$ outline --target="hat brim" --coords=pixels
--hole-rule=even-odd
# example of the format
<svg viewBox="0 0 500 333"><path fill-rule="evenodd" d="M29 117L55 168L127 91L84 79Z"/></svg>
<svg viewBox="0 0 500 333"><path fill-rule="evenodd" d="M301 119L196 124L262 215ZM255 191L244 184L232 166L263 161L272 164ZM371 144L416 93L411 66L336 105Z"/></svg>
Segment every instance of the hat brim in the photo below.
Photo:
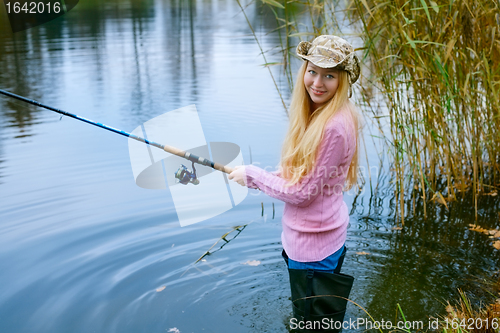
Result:
<svg viewBox="0 0 500 333"><path fill-rule="evenodd" d="M360 75L360 65L359 60L353 50L352 46L347 41L335 36L327 36L325 35L317 37L313 42L302 41L297 45L296 54L305 61L309 61L315 65L322 68L337 68L348 72L349 79L349 83L352 84L356 82ZM343 43L334 47L342 48L335 52L331 49L329 49L331 46L329 41L338 39ZM325 42L328 42L328 47L325 47Z"/></svg>
<svg viewBox="0 0 500 333"><path fill-rule="evenodd" d="M324 68L334 68L347 71L349 75L349 80L350 84L355 83L359 77L360 69L359 60L353 52L350 56L344 58L342 61L338 62L334 61L329 58L319 55L310 55L310 56L299 54L297 51L297 55L304 60L310 62L319 67ZM350 65L357 68L353 70L346 69ZM349 59L352 58L352 61Z"/></svg>

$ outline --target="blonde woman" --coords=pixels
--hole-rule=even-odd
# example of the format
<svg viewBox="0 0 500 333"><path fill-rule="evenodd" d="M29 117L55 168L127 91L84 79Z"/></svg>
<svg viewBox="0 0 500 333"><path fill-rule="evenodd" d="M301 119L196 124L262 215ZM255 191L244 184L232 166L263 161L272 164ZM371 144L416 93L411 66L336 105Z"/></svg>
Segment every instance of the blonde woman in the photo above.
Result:
<svg viewBox="0 0 500 333"><path fill-rule="evenodd" d="M282 220L283 230L282 235L283 255L290 270L297 270L327 273L339 273L345 251L346 234L349 218L347 206L343 200L343 191L355 185L357 180L358 152L358 115L355 107L350 100L351 87L358 78L360 73L359 62L351 45L343 39L336 36L324 35L318 37L311 42L301 42L297 47L297 53L304 61L298 72L290 106L290 124L283 145L279 172L271 173L252 165L237 166L228 178L250 188L257 188L268 195L285 202ZM292 287L292 301L295 286L290 274Z"/></svg>

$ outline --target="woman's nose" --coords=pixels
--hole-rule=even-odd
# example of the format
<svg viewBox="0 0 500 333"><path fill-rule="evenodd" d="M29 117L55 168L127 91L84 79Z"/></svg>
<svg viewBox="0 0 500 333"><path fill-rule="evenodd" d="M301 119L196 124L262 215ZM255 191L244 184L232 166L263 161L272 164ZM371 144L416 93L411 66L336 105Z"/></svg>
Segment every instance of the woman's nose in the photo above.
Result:
<svg viewBox="0 0 500 333"><path fill-rule="evenodd" d="M321 76L320 78L319 76L315 78L314 81L314 86L317 87L322 87L322 81Z"/></svg>

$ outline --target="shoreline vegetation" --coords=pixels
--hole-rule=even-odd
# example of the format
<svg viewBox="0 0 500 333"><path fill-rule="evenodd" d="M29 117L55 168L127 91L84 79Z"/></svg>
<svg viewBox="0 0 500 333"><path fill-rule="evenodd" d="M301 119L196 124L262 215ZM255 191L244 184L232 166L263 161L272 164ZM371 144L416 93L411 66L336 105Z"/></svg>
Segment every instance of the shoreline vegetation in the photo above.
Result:
<svg viewBox="0 0 500 333"><path fill-rule="evenodd" d="M314 0L254 0L276 19L276 28L263 33L275 33L280 43L269 50L263 50L256 31L245 13L246 6L236 0L245 16L281 99L292 91L294 82L292 66L295 56L295 48L300 40L311 40L320 34L336 34L359 38L363 44L356 49L361 57L364 66L360 84L355 87L354 97L365 115L375 121L391 157L390 170L396 200L396 222L404 227L406 216L415 211L415 205L423 205L423 215L427 217L426 204L432 201L447 210L456 205L473 202L476 222L478 218L478 203L480 199L497 197L500 187L500 71L500 4L490 0L419 0L380 2L369 0L326 1ZM475 307L468 294L459 289L456 304L443 304L448 314L440 319L439 332L500 332L500 329L464 325L473 320L489 323L500 318L500 271L493 274L496 282L480 282L480 288L486 290L489 300L481 299ZM493 246L500 251L498 224L496 229L488 230L471 223L469 230L485 233L494 239ZM279 67L286 80L285 87L280 89L271 68ZM270 52L278 53L282 61L268 62ZM445 325L456 321L456 326Z"/></svg>
<svg viewBox="0 0 500 333"><path fill-rule="evenodd" d="M364 55L371 72L370 78L384 97L389 111L391 142L397 193L399 201L401 220L404 225L404 200L408 197L422 196L425 215L425 202L430 198L444 204L463 198L468 191L473 196L476 219L478 212L478 201L482 195L496 196L500 187L500 134L497 130L500 126L500 63L494 59L500 59L500 10L497 3L485 0L477 1L437 1L419 0L382 3L366 0L351 0L347 10L350 19L360 26L364 42Z"/></svg>
<svg viewBox="0 0 500 333"><path fill-rule="evenodd" d="M430 201L441 203L448 209L448 203L462 199L469 193L473 196L476 219L478 210L478 201L481 196L497 196L500 189L500 115L500 63L494 59L500 59L500 6L492 1L443 1L415 0L378 3L366 0L350 0L345 3L337 2L282 0L258 0L274 15L277 27L265 34L276 33L281 43L271 50L263 50L255 29L246 15L245 6L237 0L257 43L281 98L293 89L293 75L292 64L295 48L300 40L311 40L319 34L342 34L342 26L348 25L349 35L362 39L363 45L357 48L358 54L362 51L363 71L360 85L355 86L355 97L365 113L376 120L392 158L393 181L398 202L398 213L403 226L406 213L405 202L411 200L413 209L420 198L424 206ZM286 92L279 86L270 68L280 66L287 82ZM266 56L271 52L280 53L281 62L268 62ZM380 121L388 117L390 134ZM345 22L338 22L338 16L343 16ZM384 105L380 107L380 98Z"/></svg>

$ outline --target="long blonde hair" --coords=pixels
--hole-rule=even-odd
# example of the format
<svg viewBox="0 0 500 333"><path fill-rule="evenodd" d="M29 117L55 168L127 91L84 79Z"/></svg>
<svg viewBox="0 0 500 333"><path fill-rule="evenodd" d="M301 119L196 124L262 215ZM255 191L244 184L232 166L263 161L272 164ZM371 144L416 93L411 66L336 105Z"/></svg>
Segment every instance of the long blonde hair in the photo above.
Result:
<svg viewBox="0 0 500 333"><path fill-rule="evenodd" d="M348 100L349 88L348 73L343 70L339 70L339 81L337 90L334 96L326 103L315 110L311 114L311 108L312 102L306 89L304 83L304 76L309 62L305 61L300 68L298 72L290 106L290 122L287 134L282 149L281 158L282 176L288 180L288 186L296 184L313 169L326 124L338 111L344 107L348 110L351 116L354 127L354 131L356 139L356 148L350 164L348 173L346 179L346 191L357 183L358 158L359 116L355 106Z"/></svg>

